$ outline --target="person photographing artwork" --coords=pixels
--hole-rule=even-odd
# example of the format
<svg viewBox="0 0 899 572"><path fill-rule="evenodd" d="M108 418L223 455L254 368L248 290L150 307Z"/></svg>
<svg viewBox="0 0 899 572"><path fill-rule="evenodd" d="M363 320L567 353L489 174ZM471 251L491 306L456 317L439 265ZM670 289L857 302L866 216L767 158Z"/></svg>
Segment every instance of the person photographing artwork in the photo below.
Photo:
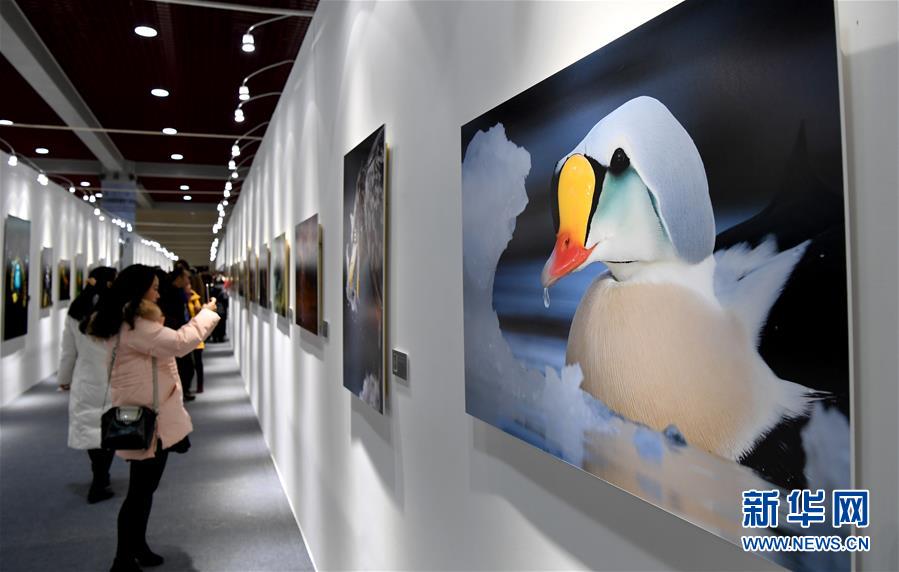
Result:
<svg viewBox="0 0 899 572"><path fill-rule="evenodd" d="M158 389L158 408L154 435L149 448L142 450L121 450L116 453L131 463L129 489L118 516L118 540L116 554L111 571L139 571L141 566L155 566L163 563L163 557L153 552L147 544L146 533L153 497L161 478L170 451L184 453L191 447L187 436L193 429L190 417L183 405L183 393L175 358L189 354L209 334L219 321L215 299L204 305L194 318L176 330L163 325L163 313L157 305L159 297L159 280L154 269L143 265L132 265L121 272L113 284L111 295L102 300L88 327L88 334L105 340L110 354L111 368L109 379L112 406L152 406L155 376Z"/></svg>

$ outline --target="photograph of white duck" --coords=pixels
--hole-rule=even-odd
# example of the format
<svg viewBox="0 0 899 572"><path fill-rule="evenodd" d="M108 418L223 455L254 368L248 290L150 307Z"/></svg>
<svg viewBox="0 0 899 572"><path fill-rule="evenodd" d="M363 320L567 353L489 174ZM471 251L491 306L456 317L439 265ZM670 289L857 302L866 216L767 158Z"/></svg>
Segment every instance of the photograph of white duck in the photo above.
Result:
<svg viewBox="0 0 899 572"><path fill-rule="evenodd" d="M728 262L745 268L740 280L726 272L716 277L714 217L702 158L689 135L661 101L645 96L632 99L598 122L580 144L557 164L555 207L557 241L540 277L546 289L566 275L599 261L610 269L591 284L577 308L568 338L566 363L579 364L584 375L583 388L618 413L660 431L673 424L691 444L736 461L780 421L807 413L811 391L775 376L755 348L760 327L805 248L805 243L778 255L735 246Z"/></svg>
<svg viewBox="0 0 899 572"><path fill-rule="evenodd" d="M578 60L560 64L554 74L502 102L484 101L484 111L461 126L462 273L466 411L475 419L734 542L746 533L739 518L739 498L744 490L852 488L852 400L846 199L837 40L833 6L825 2L727 2L688 0ZM806 562L804 555L777 562L790 568L848 570L849 556L835 553L826 561Z"/></svg>

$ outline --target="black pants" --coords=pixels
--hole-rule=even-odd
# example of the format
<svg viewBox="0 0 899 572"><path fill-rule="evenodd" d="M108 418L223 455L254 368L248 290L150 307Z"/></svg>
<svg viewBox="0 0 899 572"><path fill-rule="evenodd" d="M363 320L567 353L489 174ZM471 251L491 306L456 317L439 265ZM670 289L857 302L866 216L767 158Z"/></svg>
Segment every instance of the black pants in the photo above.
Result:
<svg viewBox="0 0 899 572"><path fill-rule="evenodd" d="M216 326L212 333L211 338L212 342L224 342L226 335L226 326L227 318L222 317L219 322Z"/></svg>
<svg viewBox="0 0 899 572"><path fill-rule="evenodd" d="M153 501L153 495L158 486L167 461L168 451L162 449L160 443L154 458L138 461L130 461L130 476L128 492L118 515L118 540L116 558L124 562L134 558L139 554L148 550L146 539L146 532Z"/></svg>
<svg viewBox="0 0 899 572"><path fill-rule="evenodd" d="M194 362L192 353L176 359L177 368L183 391L185 394L190 393L190 391L194 374Z"/></svg>
<svg viewBox="0 0 899 572"><path fill-rule="evenodd" d="M93 478L91 486L92 489L102 489L108 486L110 481L109 471L114 457L114 451L100 448L95 449L91 449L87 451L90 459Z"/></svg>
<svg viewBox="0 0 899 572"><path fill-rule="evenodd" d="M195 349L193 352L194 366L196 374L197 386L197 392L203 392L204 388L204 378L203 363L202 359L203 349Z"/></svg>

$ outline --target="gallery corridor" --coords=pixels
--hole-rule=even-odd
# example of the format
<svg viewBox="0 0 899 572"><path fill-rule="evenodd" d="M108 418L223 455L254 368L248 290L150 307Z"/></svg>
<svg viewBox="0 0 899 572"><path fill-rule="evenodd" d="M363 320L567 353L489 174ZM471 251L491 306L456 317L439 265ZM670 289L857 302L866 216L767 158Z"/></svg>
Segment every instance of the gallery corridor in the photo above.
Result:
<svg viewBox="0 0 899 572"><path fill-rule="evenodd" d="M205 392L187 406L194 422L191 450L185 455L171 455L153 506L147 535L152 548L167 559L160 570L179 571L313 570L312 564L280 483L228 344L209 344L203 356L206 369ZM0 556L4 572L51 570L92 571L108 570L115 551L116 517L128 485L127 464L117 458L111 472L115 498L91 506L85 501L91 475L86 453L67 448L67 394L57 392L55 375L39 384L0 411Z"/></svg>

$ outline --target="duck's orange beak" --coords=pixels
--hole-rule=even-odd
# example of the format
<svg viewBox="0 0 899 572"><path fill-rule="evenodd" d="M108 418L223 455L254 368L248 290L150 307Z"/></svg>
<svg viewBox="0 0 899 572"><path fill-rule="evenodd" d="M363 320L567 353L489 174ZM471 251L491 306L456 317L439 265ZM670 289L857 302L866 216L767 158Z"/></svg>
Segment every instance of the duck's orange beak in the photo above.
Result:
<svg viewBox="0 0 899 572"><path fill-rule="evenodd" d="M544 288L548 288L558 280L577 269L586 261L593 249L584 247L589 219L594 201L596 178L593 167L583 155L575 154L568 158L561 171L558 185L559 229L555 246L541 273L541 281Z"/></svg>

